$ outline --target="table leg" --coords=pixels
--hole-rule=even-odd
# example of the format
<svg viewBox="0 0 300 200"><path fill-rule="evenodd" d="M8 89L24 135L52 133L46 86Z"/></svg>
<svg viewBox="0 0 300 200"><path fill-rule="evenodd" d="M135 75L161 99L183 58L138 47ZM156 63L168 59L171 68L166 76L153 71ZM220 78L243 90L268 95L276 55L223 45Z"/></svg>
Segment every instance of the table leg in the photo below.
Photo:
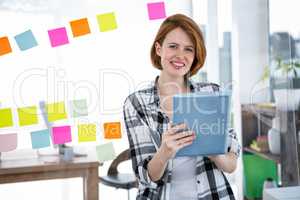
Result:
<svg viewBox="0 0 300 200"><path fill-rule="evenodd" d="M94 167L96 168L89 168L87 171L87 175L88 176L84 177L84 200L97 200L99 199L98 188L99 183L98 178L98 167Z"/></svg>

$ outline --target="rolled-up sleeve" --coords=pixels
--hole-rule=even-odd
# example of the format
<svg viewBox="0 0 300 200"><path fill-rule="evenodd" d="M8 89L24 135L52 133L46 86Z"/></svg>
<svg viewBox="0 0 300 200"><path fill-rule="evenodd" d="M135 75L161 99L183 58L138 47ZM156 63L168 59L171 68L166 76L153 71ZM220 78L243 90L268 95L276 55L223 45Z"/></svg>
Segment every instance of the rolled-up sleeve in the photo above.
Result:
<svg viewBox="0 0 300 200"><path fill-rule="evenodd" d="M237 139L237 137L236 133L234 129L229 129L229 135L228 133L229 141L229 145L228 152L233 152L238 158L240 155L241 149L241 145L239 143Z"/></svg>
<svg viewBox="0 0 300 200"><path fill-rule="evenodd" d="M124 121L125 123L128 138L130 147L130 153L132 162L132 166L136 176L138 179L140 184L144 185L146 187L153 188L157 188L157 183L153 182L150 178L148 172L148 163L152 158L156 151L155 147L151 139L150 133L150 129L145 122L144 122L133 104L132 98L136 98L133 96L129 96L125 101L123 108Z"/></svg>

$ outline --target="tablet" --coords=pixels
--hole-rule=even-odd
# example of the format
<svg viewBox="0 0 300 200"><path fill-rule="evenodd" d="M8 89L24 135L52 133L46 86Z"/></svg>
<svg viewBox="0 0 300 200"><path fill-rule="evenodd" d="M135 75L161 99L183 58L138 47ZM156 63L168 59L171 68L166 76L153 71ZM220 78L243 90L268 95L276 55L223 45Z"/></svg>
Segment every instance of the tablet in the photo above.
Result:
<svg viewBox="0 0 300 200"><path fill-rule="evenodd" d="M173 115L172 122L175 124L186 123L191 130L195 131L196 137L192 144L181 149L177 152L176 156L199 156L222 154L227 153L228 145L228 132L230 119L231 91L223 92L201 92L185 94L178 94L173 97Z"/></svg>

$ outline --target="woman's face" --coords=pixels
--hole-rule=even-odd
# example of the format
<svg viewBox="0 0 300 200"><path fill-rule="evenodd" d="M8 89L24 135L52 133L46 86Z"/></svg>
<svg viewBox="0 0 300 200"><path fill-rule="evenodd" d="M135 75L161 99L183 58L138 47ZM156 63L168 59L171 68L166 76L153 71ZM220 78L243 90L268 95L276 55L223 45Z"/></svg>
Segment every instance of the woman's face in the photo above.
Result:
<svg viewBox="0 0 300 200"><path fill-rule="evenodd" d="M191 40L187 34L180 28L176 28L168 33L165 38L161 46L158 42L155 44L157 56L160 56L161 60L162 69L162 73L167 73L167 75L174 77L182 77L189 72L195 56L195 48Z"/></svg>

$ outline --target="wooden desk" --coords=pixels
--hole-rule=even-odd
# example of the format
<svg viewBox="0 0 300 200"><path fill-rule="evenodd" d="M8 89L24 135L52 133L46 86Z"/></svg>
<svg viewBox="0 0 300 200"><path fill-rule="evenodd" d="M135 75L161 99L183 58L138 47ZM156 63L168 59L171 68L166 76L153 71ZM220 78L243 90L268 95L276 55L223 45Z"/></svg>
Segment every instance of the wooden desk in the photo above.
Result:
<svg viewBox="0 0 300 200"><path fill-rule="evenodd" d="M58 179L79 177L83 177L83 188L84 200L98 200L99 196L98 191L98 171L99 163L96 159L92 159L88 157L75 157L72 161L68 162L62 160L57 157L53 162L53 156L51 162L48 162L46 157L41 157L37 158L20 160L2 161L0 163L0 184L30 181L45 180Z"/></svg>

